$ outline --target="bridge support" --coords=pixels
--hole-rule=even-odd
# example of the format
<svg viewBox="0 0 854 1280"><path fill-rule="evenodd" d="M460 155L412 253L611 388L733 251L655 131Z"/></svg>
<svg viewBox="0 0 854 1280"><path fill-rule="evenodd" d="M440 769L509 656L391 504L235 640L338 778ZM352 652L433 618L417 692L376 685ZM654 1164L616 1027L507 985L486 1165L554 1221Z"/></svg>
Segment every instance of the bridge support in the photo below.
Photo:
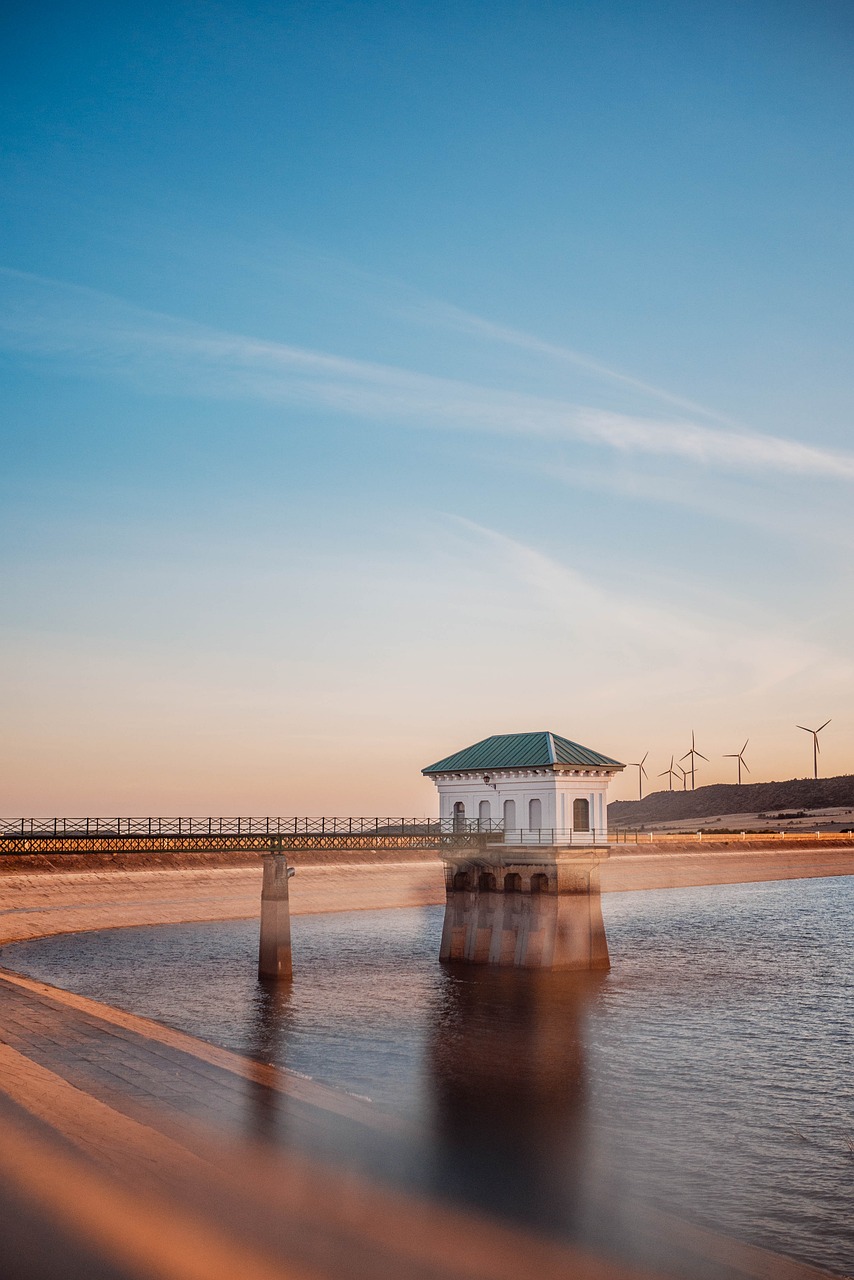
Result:
<svg viewBox="0 0 854 1280"><path fill-rule="evenodd" d="M277 851L263 856L263 883L262 887L259 954L259 979L289 980L292 976L292 964L288 880L294 869L288 867L285 855Z"/></svg>
<svg viewBox="0 0 854 1280"><path fill-rule="evenodd" d="M607 846L568 849L564 846L524 846L515 848L493 844L476 857L445 851L446 905L440 960L517 968L559 970L608 970L610 963L601 905L598 866L608 854Z"/></svg>

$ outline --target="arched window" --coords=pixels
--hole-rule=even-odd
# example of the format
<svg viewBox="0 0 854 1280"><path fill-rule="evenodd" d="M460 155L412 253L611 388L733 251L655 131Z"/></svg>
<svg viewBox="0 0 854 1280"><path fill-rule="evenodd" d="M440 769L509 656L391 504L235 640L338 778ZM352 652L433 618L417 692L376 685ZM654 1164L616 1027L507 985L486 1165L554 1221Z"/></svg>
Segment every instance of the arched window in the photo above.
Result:
<svg viewBox="0 0 854 1280"><path fill-rule="evenodd" d="M536 830L542 828L542 801L538 798L534 798L529 801L528 812L528 824L529 830Z"/></svg>
<svg viewBox="0 0 854 1280"><path fill-rule="evenodd" d="M459 871L454 875L453 884L453 889L457 891L468 891L471 886L470 878L468 873L464 871Z"/></svg>
<svg viewBox="0 0 854 1280"><path fill-rule="evenodd" d="M521 875L518 873L507 873L504 878L504 889L505 893L520 893L522 889Z"/></svg>
<svg viewBox="0 0 854 1280"><path fill-rule="evenodd" d="M478 882L478 889L482 891L496 891L496 879L495 875L489 872L481 872Z"/></svg>
<svg viewBox="0 0 854 1280"><path fill-rule="evenodd" d="M516 829L516 804L514 799L509 799L504 801L503 810L503 820L505 832Z"/></svg>
<svg viewBox="0 0 854 1280"><path fill-rule="evenodd" d="M453 811L453 826L455 831L463 830L465 826L465 807L463 802L459 801L454 804Z"/></svg>
<svg viewBox="0 0 854 1280"><path fill-rule="evenodd" d="M544 893L549 891L548 876L542 873L538 873L531 876L531 893Z"/></svg>
<svg viewBox="0 0 854 1280"><path fill-rule="evenodd" d="M491 821L491 809L489 799L484 799L479 802L478 816L480 823L489 825Z"/></svg>
<svg viewBox="0 0 854 1280"><path fill-rule="evenodd" d="M590 830L589 811L589 801L585 798L576 798L573 803L573 830L586 832Z"/></svg>

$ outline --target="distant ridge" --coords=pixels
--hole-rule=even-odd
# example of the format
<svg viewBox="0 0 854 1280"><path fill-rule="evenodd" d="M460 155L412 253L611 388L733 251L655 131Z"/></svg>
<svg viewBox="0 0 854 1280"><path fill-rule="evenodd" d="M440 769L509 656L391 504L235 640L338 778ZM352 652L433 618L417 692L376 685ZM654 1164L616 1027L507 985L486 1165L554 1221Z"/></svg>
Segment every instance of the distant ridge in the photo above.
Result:
<svg viewBox="0 0 854 1280"><path fill-rule="evenodd" d="M634 827L659 822L700 819L738 813L778 812L791 809L818 809L847 806L854 808L854 775L844 775L832 778L805 779L737 785L733 784L719 784L700 787L693 791L662 791L651 794L639 801L615 801L608 805L608 821L612 827Z"/></svg>

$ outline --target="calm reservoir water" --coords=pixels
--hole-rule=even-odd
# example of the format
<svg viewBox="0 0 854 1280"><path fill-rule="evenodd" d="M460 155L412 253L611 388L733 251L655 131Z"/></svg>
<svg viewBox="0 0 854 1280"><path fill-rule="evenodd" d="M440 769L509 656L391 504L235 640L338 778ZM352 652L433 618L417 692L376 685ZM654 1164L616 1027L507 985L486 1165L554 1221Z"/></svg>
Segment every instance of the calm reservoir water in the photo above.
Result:
<svg viewBox="0 0 854 1280"><path fill-rule="evenodd" d="M608 976L535 975L443 968L436 962L443 909L345 913L293 919L295 981L286 992L260 988L255 977L257 927L254 921L102 931L6 946L1 955L5 966L177 1026L207 1040L365 1096L412 1122L407 1137L386 1148L340 1153L379 1175L650 1261L638 1229L646 1205L844 1274L854 1272L854 879L831 879L605 895L603 902L613 967ZM714 1266L694 1275L726 1275Z"/></svg>

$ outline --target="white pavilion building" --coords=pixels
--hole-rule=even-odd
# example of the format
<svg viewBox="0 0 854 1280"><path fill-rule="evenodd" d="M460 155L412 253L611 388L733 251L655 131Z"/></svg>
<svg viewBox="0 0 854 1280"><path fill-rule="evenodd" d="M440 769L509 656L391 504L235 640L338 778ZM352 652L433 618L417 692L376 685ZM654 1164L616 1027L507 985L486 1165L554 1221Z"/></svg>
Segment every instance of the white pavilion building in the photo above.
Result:
<svg viewBox="0 0 854 1280"><path fill-rule="evenodd" d="M421 773L433 779L439 792L441 819L457 826L480 825L481 829L503 828L505 844L595 844L607 842L607 789L611 778L625 767L622 763L551 732L537 732L494 735L426 767Z"/></svg>

